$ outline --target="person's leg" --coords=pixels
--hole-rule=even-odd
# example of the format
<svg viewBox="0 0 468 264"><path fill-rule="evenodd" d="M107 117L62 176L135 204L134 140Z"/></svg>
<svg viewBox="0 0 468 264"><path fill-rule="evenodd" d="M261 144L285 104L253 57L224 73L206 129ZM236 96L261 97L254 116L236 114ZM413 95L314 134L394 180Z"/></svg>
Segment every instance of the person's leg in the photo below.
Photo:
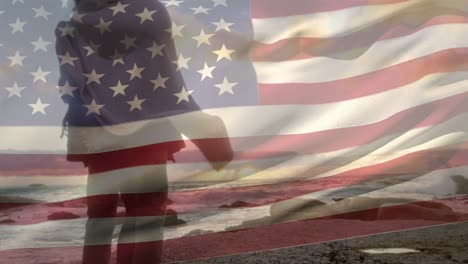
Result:
<svg viewBox="0 0 468 264"><path fill-rule="evenodd" d="M86 223L86 227L84 239L84 246L82 264L106 264L110 263L112 237L115 224L114 218L116 215L116 211L119 197L118 190L119 190L118 183L110 182L106 181L102 175L93 175L93 166L91 162L89 166L89 173L87 185L87 209L88 219Z"/></svg>
<svg viewBox="0 0 468 264"><path fill-rule="evenodd" d="M122 184L121 195L125 205L127 218L119 236L118 254L117 258L119 264L140 263L146 263L150 264L161 263L162 259L162 251L164 216L166 207L168 186L167 187L166 165L158 165L157 168L151 167L146 170L142 168L139 175L135 175L127 182Z"/></svg>

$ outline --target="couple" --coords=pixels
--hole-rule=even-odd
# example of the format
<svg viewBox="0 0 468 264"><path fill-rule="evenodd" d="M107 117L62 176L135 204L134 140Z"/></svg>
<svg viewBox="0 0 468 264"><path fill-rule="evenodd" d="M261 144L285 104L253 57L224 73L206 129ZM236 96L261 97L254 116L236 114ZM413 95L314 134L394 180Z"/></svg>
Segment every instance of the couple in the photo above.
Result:
<svg viewBox="0 0 468 264"><path fill-rule="evenodd" d="M234 157L223 122L218 118L203 113L188 92L180 72L172 62L177 60L175 47L169 29L172 24L166 8L158 0L75 0L74 14L70 21L60 22L56 30L56 50L60 66L60 76L59 85L63 101L69 106L63 123L68 139L68 161L81 162L88 168L87 203L88 220L86 226L82 263L110 263L111 244L117 213L119 198L123 201L126 216L120 233L117 254L117 263L160 263L162 256L162 229L168 189L165 163L170 160L174 161L173 155L185 146L180 133L185 135L197 145L216 170L220 170ZM206 136L220 138L214 143L195 139ZM181 115L174 119L168 117L190 112L191 116ZM156 143L148 146L148 142Z"/></svg>

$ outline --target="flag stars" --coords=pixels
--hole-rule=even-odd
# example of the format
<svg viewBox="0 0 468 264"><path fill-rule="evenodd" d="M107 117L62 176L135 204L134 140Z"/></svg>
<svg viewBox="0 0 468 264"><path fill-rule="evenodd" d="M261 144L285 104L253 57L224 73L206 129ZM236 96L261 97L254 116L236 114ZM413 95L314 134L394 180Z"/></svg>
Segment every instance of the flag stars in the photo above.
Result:
<svg viewBox="0 0 468 264"><path fill-rule="evenodd" d="M203 69L198 71L198 73L200 73L202 75L201 80L202 81L206 78L213 78L212 73L212 72L215 68L215 66L211 67L208 66L206 62Z"/></svg>
<svg viewBox="0 0 468 264"><path fill-rule="evenodd" d="M214 3L213 4L214 7L219 6L223 6L227 7L228 5L226 4L226 0L210 0Z"/></svg>
<svg viewBox="0 0 468 264"><path fill-rule="evenodd" d="M31 107L32 107L32 115L37 114L35 113L40 113L44 115L46 115L45 109L49 106L50 106L50 104L46 104L42 103L41 99L39 97L36 102L36 103L31 104L27 104Z"/></svg>
<svg viewBox="0 0 468 264"><path fill-rule="evenodd" d="M113 97L114 97L120 94L125 96L125 89L128 88L129 85L123 85L119 80L115 87L113 86L109 88L114 91Z"/></svg>
<svg viewBox="0 0 468 264"><path fill-rule="evenodd" d="M36 52L40 50L47 52L47 45L50 45L51 43L52 42L44 41L42 37L43 36L40 36L37 41L34 41L30 43L34 46L34 48L33 52Z"/></svg>
<svg viewBox="0 0 468 264"><path fill-rule="evenodd" d="M175 6L179 7L180 5L180 3L184 2L180 0L170 0L168 1L163 1L163 3L164 3L166 7L173 6Z"/></svg>
<svg viewBox="0 0 468 264"><path fill-rule="evenodd" d="M90 45L88 46L83 47L87 52L87 54L85 55L89 56L91 55L100 48L101 45L99 44L95 44L94 42L90 41Z"/></svg>
<svg viewBox="0 0 468 264"><path fill-rule="evenodd" d="M103 105L97 104L95 100L93 99L91 103L91 104L86 105L82 105L88 110L86 114L86 116L95 113L93 114L100 115L100 110L105 106Z"/></svg>
<svg viewBox="0 0 468 264"><path fill-rule="evenodd" d="M140 79L142 78L141 73L145 68L143 67L138 67L135 63L133 69L127 71L125 71L131 75L130 78L130 80L133 80L135 78L140 78Z"/></svg>
<svg viewBox="0 0 468 264"><path fill-rule="evenodd" d="M121 13L125 14L126 12L125 8L129 6L129 4L122 4L121 2L117 2L117 4L116 5L109 8L110 9L114 12L113 13L112 15L114 16L120 13Z"/></svg>
<svg viewBox="0 0 468 264"><path fill-rule="evenodd" d="M223 59L232 60L231 58L231 54L235 51L233 50L227 49L223 43L221 49L213 51L213 53L217 55L217 62Z"/></svg>
<svg viewBox="0 0 468 264"><path fill-rule="evenodd" d="M73 20L79 23L83 24L84 23L83 21L83 17L87 14L80 14L79 12L75 11L72 17L72 21Z"/></svg>
<svg viewBox="0 0 468 264"><path fill-rule="evenodd" d="M91 73L87 74L83 74L87 79L87 84L94 83L101 84L101 83L100 79L105 75L103 74L98 74L94 68Z"/></svg>
<svg viewBox="0 0 468 264"><path fill-rule="evenodd" d="M232 89L235 86L239 84L237 83L230 83L225 76L224 79L222 83L214 85L219 89L219 96L225 93L235 94L234 93Z"/></svg>
<svg viewBox="0 0 468 264"><path fill-rule="evenodd" d="M95 29L96 27L99 31L101 35L105 33L106 32L111 32L110 26L112 23L112 21L105 22L101 17L98 25L95 25Z"/></svg>
<svg viewBox="0 0 468 264"><path fill-rule="evenodd" d="M190 98L189 97L193 92L193 90L191 90L187 91L185 87L182 87L181 92L173 94L177 97L177 103L175 104L178 104L184 101L190 102Z"/></svg>
<svg viewBox="0 0 468 264"><path fill-rule="evenodd" d="M17 32L24 32L23 26L24 27L27 23L23 21L22 21L18 18L17 18L15 23L12 23L8 25L12 27L12 34L16 33Z"/></svg>
<svg viewBox="0 0 468 264"><path fill-rule="evenodd" d="M78 60L78 58L74 57L71 56L69 52L68 52L64 55L58 55L59 59L61 60L60 65L63 65L68 64L74 67L74 61Z"/></svg>
<svg viewBox="0 0 468 264"><path fill-rule="evenodd" d="M14 96L21 98L21 92L27 87L20 87L17 82L15 82L12 87L8 87L4 88L9 92L8 98L10 98Z"/></svg>
<svg viewBox="0 0 468 264"><path fill-rule="evenodd" d="M123 58L124 54L119 53L117 49L113 52L115 53L111 56L111 59L113 59L113 63L112 66L114 66L118 64L125 64Z"/></svg>
<svg viewBox="0 0 468 264"><path fill-rule="evenodd" d="M32 76L33 74L34 80L33 78L33 83L35 83L39 81L41 81L45 83L47 83L47 79L45 78L51 73L49 72L44 72L40 66L39 66L36 72L31 72Z"/></svg>
<svg viewBox="0 0 468 264"><path fill-rule="evenodd" d="M34 17L37 18L37 17L41 17L45 19L46 20L48 20L48 16L52 14L52 13L49 12L44 9L44 6L41 5L40 8L32 8L32 9L35 13Z"/></svg>
<svg viewBox="0 0 468 264"><path fill-rule="evenodd" d="M62 6L60 7L64 8L67 8L68 6L68 0L61 0Z"/></svg>
<svg viewBox="0 0 468 264"><path fill-rule="evenodd" d="M27 57L25 56L21 56L19 53L19 51L16 51L15 55L13 56L8 57L8 58L10 61L10 67L14 67L15 65L22 66L23 66L23 60Z"/></svg>
<svg viewBox="0 0 468 264"><path fill-rule="evenodd" d="M215 31L217 31L224 30L229 32L231 31L230 26L234 25L232 24L234 23L228 23L222 18L217 22L212 22L216 27Z"/></svg>
<svg viewBox="0 0 468 264"><path fill-rule="evenodd" d="M167 29L166 28L166 32L169 32L171 35L173 40L176 36L178 36L183 37L182 30L185 26L186 25L182 25L178 26L175 22L172 22L172 24L171 28Z"/></svg>
<svg viewBox="0 0 468 264"><path fill-rule="evenodd" d="M73 93L74 91L78 89L78 87L71 86L68 81L62 86L57 86L57 87L59 90L60 95L63 96L68 95L72 97L74 96Z"/></svg>
<svg viewBox="0 0 468 264"><path fill-rule="evenodd" d="M153 58L157 55L164 56L162 50L166 45L164 44L159 45L155 42L154 41L152 47L146 49L151 52Z"/></svg>
<svg viewBox="0 0 468 264"><path fill-rule="evenodd" d="M137 47L135 41L136 43L136 38L131 38L127 35L125 35L124 39L119 42L124 45L127 50L132 47L136 48Z"/></svg>
<svg viewBox="0 0 468 264"><path fill-rule="evenodd" d="M168 78L170 77L162 77L160 73L158 73L158 75L157 79L151 80L151 84L152 83L154 84L153 91L154 91L161 87L162 88L166 88L165 82L170 79Z"/></svg>
<svg viewBox="0 0 468 264"><path fill-rule="evenodd" d="M61 33L61 37L69 36L74 37L74 29L75 31L74 27L73 27L68 24L67 24L63 27L58 27L58 29Z"/></svg>
<svg viewBox="0 0 468 264"><path fill-rule="evenodd" d="M209 40L215 34L206 34L203 29L202 29L199 35L195 37L192 38L197 41L197 48L201 46L203 44L207 44L209 47L211 44Z"/></svg>
<svg viewBox="0 0 468 264"><path fill-rule="evenodd" d="M142 24L146 21L154 21L152 15L157 12L155 11L157 10L149 11L146 7L143 12L136 14L136 16L140 17L141 21L140 20L140 24Z"/></svg>
<svg viewBox="0 0 468 264"><path fill-rule="evenodd" d="M189 69L188 63L191 59L191 57L186 58L185 59L181 53L178 57L178 60L173 62L174 63L177 65L177 70L183 69L181 68Z"/></svg>
<svg viewBox="0 0 468 264"><path fill-rule="evenodd" d="M195 12L193 12L194 15L199 14L208 14L208 11L212 9L210 8L206 8L200 5L201 6L199 6L195 8L189 8L191 9Z"/></svg>
<svg viewBox="0 0 468 264"><path fill-rule="evenodd" d="M131 112L136 109L142 110L142 106L140 105L147 99L139 99L137 95L135 95L134 99L131 101L127 101L127 105L128 104L130 105L130 109L129 112Z"/></svg>

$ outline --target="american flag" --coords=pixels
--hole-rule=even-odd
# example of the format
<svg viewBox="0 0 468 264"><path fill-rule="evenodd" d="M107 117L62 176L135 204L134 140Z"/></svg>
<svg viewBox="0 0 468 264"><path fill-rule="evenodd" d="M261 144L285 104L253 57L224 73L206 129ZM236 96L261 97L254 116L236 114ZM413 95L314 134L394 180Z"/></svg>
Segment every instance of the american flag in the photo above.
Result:
<svg viewBox="0 0 468 264"><path fill-rule="evenodd" d="M97 173L104 184L113 182L118 175L129 175L156 168L141 161L141 152L147 146L182 140L172 133L140 134L116 146L108 135L92 132L104 127L119 134L168 119L175 124L185 124L201 107L204 112L222 118L236 154L231 163L221 171L212 170L194 144L185 139L186 148L175 155L175 162L167 165L170 187L170 216L186 223L166 227L164 231L164 254L167 261L189 260L316 243L352 237L467 220L466 196L467 174L467 105L468 11L463 0L293 0L161 0L172 20L169 24L160 23L163 12L142 1L119 0L91 15L74 12L72 0L6 0L0 3L1 32L0 47L1 74L0 81L0 152L0 263L74 263L80 260L86 219L86 179L89 173L81 164L66 162L67 137L60 137L67 103L78 101L78 109L87 122L78 129L92 134L89 145L76 146L71 155L95 155L110 151L131 157L129 164L104 164ZM87 62L78 78L93 96L80 93L79 85L64 77L64 72L73 75L82 61L74 49L60 45L62 38L76 38L81 26L93 28L93 35L85 37L91 42L78 47ZM169 59L170 68L145 68L141 60ZM158 40L142 41L135 29L151 32L153 28L166 42ZM171 41L176 43L175 57L164 56ZM107 65L100 63L96 51L108 53ZM200 134L189 138L216 142L216 138ZM134 56L118 56L131 48L141 51ZM183 76L173 82L169 76ZM120 110L118 117L108 114ZM128 26L130 31L116 32Z"/></svg>

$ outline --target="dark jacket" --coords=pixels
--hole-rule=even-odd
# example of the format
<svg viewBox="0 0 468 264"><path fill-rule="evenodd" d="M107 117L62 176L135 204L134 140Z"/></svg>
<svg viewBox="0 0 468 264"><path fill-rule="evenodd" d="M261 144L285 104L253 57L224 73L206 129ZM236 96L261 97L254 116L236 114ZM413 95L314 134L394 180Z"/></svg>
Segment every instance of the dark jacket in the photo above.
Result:
<svg viewBox="0 0 468 264"><path fill-rule="evenodd" d="M180 92L186 86L176 64L177 56L170 30L172 24L166 8L159 1L151 0L119 1L126 6L124 12L114 12L115 2L95 9L82 9L78 6L73 18L69 21L59 23L56 30L56 51L59 58L61 75L59 86L70 85L73 89L73 96L63 93L62 98L69 107L64 123L68 130L68 159L72 161L83 161L91 153L111 151L128 147L128 143L143 139L135 145L154 145L161 151L169 152L170 156L185 146L179 131L164 117L200 110L192 97L187 101L179 101L175 94ZM167 78L164 87L156 87L152 81L160 77ZM132 108L129 102L136 98L144 100L140 108ZM110 88L116 86L120 83L127 86L122 94ZM103 75L93 82L86 74L94 73ZM90 112L89 107L94 103L102 106L98 111ZM138 74L129 73L136 67L143 70ZM162 54L150 49L160 46ZM137 16L147 11L153 14L149 16ZM130 124L131 129L121 128L124 124ZM63 56L71 57L73 61L67 61ZM171 143L167 143L165 139L170 139Z"/></svg>

